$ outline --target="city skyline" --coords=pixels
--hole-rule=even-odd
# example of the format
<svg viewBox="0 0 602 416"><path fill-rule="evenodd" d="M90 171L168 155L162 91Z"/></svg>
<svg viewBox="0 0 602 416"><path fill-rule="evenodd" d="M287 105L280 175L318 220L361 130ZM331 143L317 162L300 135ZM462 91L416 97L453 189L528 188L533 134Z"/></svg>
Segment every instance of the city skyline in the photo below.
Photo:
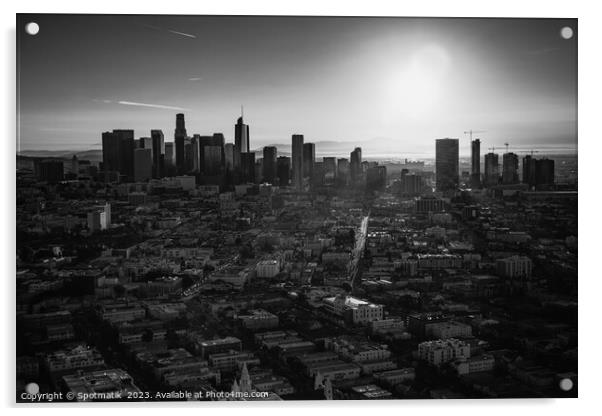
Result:
<svg viewBox="0 0 602 416"><path fill-rule="evenodd" d="M115 128L134 129L136 137L148 136L151 129L164 130L167 142L172 140L173 114L186 112L190 133L209 134L222 131L227 142L234 141L233 117L244 103L254 150L264 146L288 142L292 133L302 134L320 150L319 142L361 143L373 143L374 151L433 154L432 140L447 137L460 138L460 156L470 155L470 140L463 132L470 129L487 130L479 135L485 148L510 142L512 146L526 150L536 147L552 153L576 151L576 20L566 19L311 18L291 17L189 16L131 16L129 25L120 25L121 16L78 16L76 24L88 27L74 46L57 23L70 16L35 16L44 36L20 36L20 150L83 150L100 148L100 132ZM567 40L560 36L561 27L572 26L575 36ZM50 43L68 45L59 52ZM103 29L103 44L95 39ZM128 63L122 71L116 62Z"/></svg>

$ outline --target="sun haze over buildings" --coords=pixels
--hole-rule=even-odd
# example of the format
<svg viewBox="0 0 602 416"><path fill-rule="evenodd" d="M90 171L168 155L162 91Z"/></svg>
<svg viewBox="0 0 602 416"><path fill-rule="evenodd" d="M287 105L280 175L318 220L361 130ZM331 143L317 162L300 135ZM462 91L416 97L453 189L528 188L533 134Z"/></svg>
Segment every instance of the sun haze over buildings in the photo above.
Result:
<svg viewBox="0 0 602 416"><path fill-rule="evenodd" d="M409 152L432 154L432 139L459 136L469 127L486 129L487 146L511 140L513 146L534 146L575 151L576 143L576 20L566 19L484 19L192 16L32 16L41 28L39 36L20 35L19 102L19 149L82 150L100 147L98 133L119 126L148 137L148 128L171 131L174 113L187 113L188 130L205 134L219 130L231 135L233 117L244 102L247 111L244 119L253 125L254 146L288 143L292 134L300 132L313 143L328 141L352 142L370 153ZM469 155L470 141L461 140L460 155ZM573 27L573 37L567 40L561 34L562 27Z"/></svg>

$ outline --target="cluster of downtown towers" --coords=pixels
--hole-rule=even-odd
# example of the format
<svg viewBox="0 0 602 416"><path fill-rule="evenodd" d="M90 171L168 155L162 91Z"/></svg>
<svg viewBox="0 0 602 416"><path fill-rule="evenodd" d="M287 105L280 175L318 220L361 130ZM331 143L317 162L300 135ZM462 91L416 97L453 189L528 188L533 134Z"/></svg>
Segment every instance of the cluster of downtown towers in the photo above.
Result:
<svg viewBox="0 0 602 416"><path fill-rule="evenodd" d="M177 114L173 142L166 142L162 130L151 130L151 136L134 139L134 130L117 130L102 133L102 170L109 181L132 181L137 182L181 175L193 175L200 179L203 184L231 185L261 182L284 186L291 185L298 189L304 188L304 178L313 178L315 167L319 167L324 176L328 177L331 171L334 176L337 172L348 171L350 183L357 182L362 175L362 164L361 149L357 148L351 153L350 160L325 157L322 164L315 161L315 143L304 143L304 135L292 134L292 157L277 155L277 148L273 146L264 146L262 159L256 160L256 155L250 148L249 126L239 117L234 127L234 143L226 143L223 133L215 133L211 136L187 135L184 114Z"/></svg>
<svg viewBox="0 0 602 416"><path fill-rule="evenodd" d="M249 126L239 117L234 127L234 143L226 143L223 133L215 133L211 136L187 135L184 114L176 114L176 125L173 142L166 142L162 130L151 130L151 136L134 139L134 130L116 130L102 133L103 164L101 168L108 181L132 181L137 182L179 175L193 175L201 179L200 183L230 186L238 184L263 182L283 186L291 185L300 190L304 188L304 178L314 179L317 173L321 180L334 183L333 178L338 177L338 184L343 176L343 184L357 184L362 182L367 186L373 185L380 187L386 185L386 167L362 163L362 150L358 147L351 152L350 159L330 157L324 157L322 163L316 162L314 143L304 143L304 135L292 134L292 157L277 156L277 148L273 146L264 146L262 159L258 160L250 148ZM485 155L484 175L481 175L480 150L480 139L471 140L471 171L468 185L474 187L519 184L519 159L515 153L506 152L503 156L501 177L499 166L499 155L492 152ZM436 186L439 191L457 190L460 185L459 164L459 139L446 138L436 140ZM534 159L531 154L523 159L523 169L522 182L531 186L554 184L554 161L547 159Z"/></svg>

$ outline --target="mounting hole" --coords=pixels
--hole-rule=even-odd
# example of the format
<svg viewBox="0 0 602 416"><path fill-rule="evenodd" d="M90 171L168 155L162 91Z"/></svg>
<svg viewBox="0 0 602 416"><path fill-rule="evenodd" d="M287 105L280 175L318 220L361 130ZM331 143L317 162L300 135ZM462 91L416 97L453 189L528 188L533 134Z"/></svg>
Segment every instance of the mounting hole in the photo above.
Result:
<svg viewBox="0 0 602 416"><path fill-rule="evenodd" d="M26 385L25 388L26 393L30 394L31 395L35 395L39 393L39 385L36 383L33 382Z"/></svg>
<svg viewBox="0 0 602 416"><path fill-rule="evenodd" d="M559 385L560 389L564 391L570 391L573 387L573 383L571 379L567 378L562 378L564 379L560 380Z"/></svg>
<svg viewBox="0 0 602 416"><path fill-rule="evenodd" d="M562 28L560 32L562 38L567 40L572 38L574 33L573 34L573 29L570 27L566 26Z"/></svg>
<svg viewBox="0 0 602 416"><path fill-rule="evenodd" d="M26 24L25 29L26 33L33 36L34 35L36 35L39 31L40 29L38 24L34 22L31 22Z"/></svg>

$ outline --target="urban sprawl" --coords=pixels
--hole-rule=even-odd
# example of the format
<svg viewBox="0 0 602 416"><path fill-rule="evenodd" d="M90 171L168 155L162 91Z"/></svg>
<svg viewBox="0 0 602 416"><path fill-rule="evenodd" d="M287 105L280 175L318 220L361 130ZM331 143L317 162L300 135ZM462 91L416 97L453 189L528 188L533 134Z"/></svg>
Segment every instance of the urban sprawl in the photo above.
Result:
<svg viewBox="0 0 602 416"><path fill-rule="evenodd" d="M249 127L240 116L234 127L234 143L228 143L221 132L207 136L187 134L184 114L177 114L173 141L166 141L161 130L150 130L150 137L135 137L133 129L102 132L102 159L92 161L76 155L50 158L17 155L17 401L30 401L31 392L67 400L285 400L565 397L577 396L577 168L575 155L546 155L506 148L500 159L494 148L481 159L481 141L470 134L471 158L459 158L459 139L435 139L435 160L369 161L358 146L346 157L316 157L318 143L307 143L302 134L292 134L292 153L281 155L274 145L251 151Z"/></svg>

